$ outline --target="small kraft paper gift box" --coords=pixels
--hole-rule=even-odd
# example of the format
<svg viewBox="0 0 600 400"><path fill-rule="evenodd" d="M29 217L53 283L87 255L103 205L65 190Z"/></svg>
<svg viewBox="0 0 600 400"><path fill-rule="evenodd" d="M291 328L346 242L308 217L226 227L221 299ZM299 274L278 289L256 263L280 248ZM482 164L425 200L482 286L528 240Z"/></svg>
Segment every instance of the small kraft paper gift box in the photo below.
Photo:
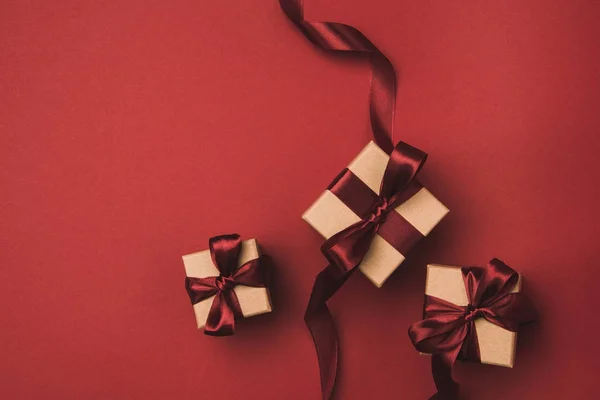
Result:
<svg viewBox="0 0 600 400"><path fill-rule="evenodd" d="M406 200L394 209L397 215L385 221L381 229L374 237L368 252L358 268L376 286L381 287L394 270L404 261L406 255L420 239L428 235L450 210L418 182L414 181L407 191ZM378 196L382 180L390 157L373 142L370 142L338 177L328 187L301 217L326 239L361 220L358 204L365 203L365 199L374 198ZM347 182L348 173L353 187L352 196L345 190L336 190L342 175ZM408 230L411 234L404 235Z"/></svg>
<svg viewBox="0 0 600 400"><path fill-rule="evenodd" d="M192 278L203 278L216 277L216 281L222 282L217 284L220 288L233 291L237 297L241 314L245 318L267 313L272 311L271 299L269 291L267 287L256 287L246 286L242 284L231 284L232 280L221 277L221 272L214 263L211 254L211 250L206 250L182 256L188 282ZM237 263L238 269L251 261L256 260L261 256L259 246L256 239L241 241ZM198 329L205 328L215 297L214 295L210 297L193 304L194 311L197 323ZM232 235L235 239L239 240L239 235ZM211 240L219 238L212 238Z"/></svg>
<svg viewBox="0 0 600 400"><path fill-rule="evenodd" d="M517 333L503 328L483 318L474 319L474 324L476 332L480 359L481 363L513 368L514 364L516 351ZM461 267L431 264L427 268L425 295L432 296L464 308L469 304ZM520 293L522 282L522 277L519 273L519 279L510 293Z"/></svg>

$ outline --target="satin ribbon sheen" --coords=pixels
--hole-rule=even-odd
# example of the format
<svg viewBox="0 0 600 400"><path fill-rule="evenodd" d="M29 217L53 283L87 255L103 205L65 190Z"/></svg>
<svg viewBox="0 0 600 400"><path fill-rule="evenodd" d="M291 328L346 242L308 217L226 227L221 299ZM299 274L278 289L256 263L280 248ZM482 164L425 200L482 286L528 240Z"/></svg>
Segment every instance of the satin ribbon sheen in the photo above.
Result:
<svg viewBox="0 0 600 400"><path fill-rule="evenodd" d="M303 0L279 0L280 6L287 16L311 43L327 51L358 53L370 56L371 67L370 112L371 125L375 141L379 147L389 154L393 151L392 136L395 110L396 88L396 78L394 69L387 57L378 50L360 31L353 27L345 24L332 22L313 22L304 20Z"/></svg>
<svg viewBox="0 0 600 400"><path fill-rule="evenodd" d="M207 318L204 334L214 336L226 336L233 335L235 330L235 319L243 316L237 296L234 290L234 286L241 285L255 287L265 287L266 283L268 270L267 265L268 257L264 256L251 260L238 268L238 262L242 244L241 237L237 234L216 236L209 240L210 253L213 263L219 271L219 276L202 278L187 277L185 283L186 290L193 304L215 296Z"/></svg>
<svg viewBox="0 0 600 400"><path fill-rule="evenodd" d="M305 21L302 0L279 0L280 6L287 16L307 39L316 46L327 51L352 53L370 56L371 68L371 82L369 106L371 126L376 144L391 156L386 170L379 195L359 187L361 182L346 169L329 189L360 217L361 221L341 231L326 241L322 250L330 264L317 275L304 319L311 332L317 350L321 379L321 390L323 399L330 399L334 387L338 360L338 343L333 320L326 303L348 279L366 255L374 235L378 233L401 253L423 236L395 212L391 212L402 202L402 195L411 191L411 183L425 161L426 154L402 142L394 147L392 139L396 92L396 78L394 69L388 58L356 28L342 23ZM387 218L396 222L385 223Z"/></svg>
<svg viewBox="0 0 600 400"><path fill-rule="evenodd" d="M457 400L459 393L459 385L452 379L452 367L457 359L476 361L480 362L480 354L475 323L476 318L483 318L496 325L513 332L517 331L519 326L535 320L536 312L532 304L523 293L511 293L519 279L519 274L498 259L493 259L484 267L467 267L461 268L468 300L468 306L458 306L433 296L425 296L424 320L414 323L409 329L409 335L416 349L423 353L432 354L432 373L438 392L429 400Z"/></svg>
<svg viewBox="0 0 600 400"><path fill-rule="evenodd" d="M387 212L391 205L382 203L378 194L376 193L350 170L346 168L333 181L327 189L363 220L376 217L386 211L385 218L381 218L377 233L381 237L401 254L407 254L424 235L397 212ZM423 187L418 181L412 180L408 186L403 190L395 203L400 204L407 200L417 193Z"/></svg>
<svg viewBox="0 0 600 400"><path fill-rule="evenodd" d="M362 214L361 220L332 236L322 245L322 251L330 264L317 275L305 315L305 320L314 340L320 368L322 397L327 400L331 397L335 381L338 361L338 341L333 320L326 303L354 272L367 253L375 234L379 233L386 224L386 220L396 213L395 208L405 200L407 190L413 187L414 179L425 162L427 157L425 153L403 142L399 142L394 149L388 162L381 185L380 194L373 197L368 212ZM415 240L409 235L406 240Z"/></svg>

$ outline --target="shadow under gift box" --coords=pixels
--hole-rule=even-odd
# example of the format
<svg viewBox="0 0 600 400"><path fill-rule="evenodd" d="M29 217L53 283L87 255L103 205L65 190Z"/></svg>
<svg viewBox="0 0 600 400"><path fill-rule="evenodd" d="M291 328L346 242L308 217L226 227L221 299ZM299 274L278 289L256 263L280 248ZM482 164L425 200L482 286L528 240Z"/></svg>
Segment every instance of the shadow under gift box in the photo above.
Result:
<svg viewBox="0 0 600 400"><path fill-rule="evenodd" d="M301 217L326 239L362 219L331 191L325 190L321 195ZM425 188L421 188L418 192L396 208L395 211L420 232L423 236L427 236L449 211L446 207ZM380 288L386 280L405 259L406 254L401 253L378 234L376 234L366 255L359 267L363 274ZM348 169L358 178L366 184L374 193L379 194L380 186L390 157L373 142L370 142L349 165Z"/></svg>
<svg viewBox="0 0 600 400"><path fill-rule="evenodd" d="M513 368L515 360L517 333L509 331L482 318L478 318L474 321L479 347L481 363ZM463 277L460 267L431 264L427 266L427 273L425 294L439 298L459 306L468 306L468 300ZM521 291L522 277L519 273L519 279L511 293L515 293Z"/></svg>
<svg viewBox="0 0 600 400"><path fill-rule="evenodd" d="M268 289L264 287L253 287L236 285L233 290L237 296L244 319L245 318L270 312L272 311L270 296ZM186 272L186 276L190 277L201 278L219 276L220 274L213 262L209 250L198 252L182 256ZM259 247L256 239L243 240L238 261L238 268L250 261L259 257L260 253ZM204 328L211 307L215 296L211 297L193 305L194 310L196 317L198 329Z"/></svg>

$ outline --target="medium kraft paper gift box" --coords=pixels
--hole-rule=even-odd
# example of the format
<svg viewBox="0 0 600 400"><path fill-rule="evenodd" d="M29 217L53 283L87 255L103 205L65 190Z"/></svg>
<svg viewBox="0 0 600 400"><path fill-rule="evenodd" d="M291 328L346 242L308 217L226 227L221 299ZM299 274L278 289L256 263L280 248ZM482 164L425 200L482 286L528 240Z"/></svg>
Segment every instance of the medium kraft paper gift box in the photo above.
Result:
<svg viewBox="0 0 600 400"><path fill-rule="evenodd" d="M267 313L272 311L272 307L268 288L264 287L250 287L241 285L237 285L233 290L237 296L243 316L245 318ZM219 276L219 272L217 268L213 263L209 250L189 254L182 257L187 277L203 278L215 276ZM260 254L260 250L256 239L250 239L242 242L241 252L238 261L238 267L254 259L258 258ZM194 312L196 317L198 329L204 328L207 318L213 302L214 296L193 305Z"/></svg>
<svg viewBox="0 0 600 400"><path fill-rule="evenodd" d="M481 363L503 366L512 368L514 364L516 349L517 333L509 331L490 322L483 318L479 318L474 321L479 347ZM462 273L461 267L431 264L427 266L427 273L425 294L439 298L459 306L468 306L468 300ZM519 280L512 292L520 292L522 283L522 277L519 273Z"/></svg>
<svg viewBox="0 0 600 400"><path fill-rule="evenodd" d="M345 203L329 190L325 190L320 196L301 217L326 239L360 220L359 216L352 211ZM450 211L424 187L394 210L421 233L425 238L443 218ZM377 286L381 287L385 281L404 260L406 255L399 251L377 234L372 241L369 251L359 267L363 274ZM373 142L370 142L347 167L354 175L367 185L369 189L378 195L380 187L389 158L387 154Z"/></svg>

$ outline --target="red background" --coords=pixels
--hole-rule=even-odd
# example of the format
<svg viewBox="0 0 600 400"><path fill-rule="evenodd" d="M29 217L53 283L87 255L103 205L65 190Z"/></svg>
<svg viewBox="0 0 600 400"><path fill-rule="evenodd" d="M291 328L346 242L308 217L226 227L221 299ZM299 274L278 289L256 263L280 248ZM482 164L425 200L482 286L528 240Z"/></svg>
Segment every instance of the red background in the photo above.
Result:
<svg viewBox="0 0 600 400"><path fill-rule="evenodd" d="M368 140L368 64L317 52L287 21L275 1L2 1L0 5L0 348L0 394L5 399L319 399L318 371L313 345L302 318L314 276L324 266L319 237L299 216ZM338 387L339 399L423 399L434 391L427 358L416 354L407 336L407 326L420 317L426 263L482 264L496 255L526 275L526 289L540 309L540 322L521 331L515 369L471 364L456 367L467 399L591 399L598 380L598 250L600 210L598 199L600 132L600 4L596 1L553 0L488 2L472 1L306 0L308 19L342 21L360 28L391 60L400 74L395 136L425 150L431 155L420 179L451 208L451 213L381 290L356 274L331 303L341 331L343 355ZM181 255L206 248L209 236L236 231L247 238L256 237L278 263L274 313L240 322L235 338L215 339L198 333L183 283Z"/></svg>

